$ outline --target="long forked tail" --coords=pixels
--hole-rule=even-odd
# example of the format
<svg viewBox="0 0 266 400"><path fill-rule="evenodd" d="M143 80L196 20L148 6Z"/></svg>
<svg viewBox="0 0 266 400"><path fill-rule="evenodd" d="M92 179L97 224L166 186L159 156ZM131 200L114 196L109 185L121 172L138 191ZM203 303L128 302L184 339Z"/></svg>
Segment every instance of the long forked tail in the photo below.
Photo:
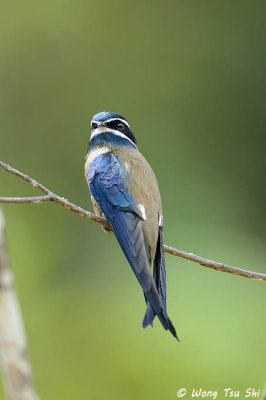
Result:
<svg viewBox="0 0 266 400"><path fill-rule="evenodd" d="M102 208L105 215L109 217L108 219L119 243L130 265L144 292L146 303L151 308L147 312L148 317L143 322L144 327L152 323L153 319L157 315L161 323L166 330L170 330L174 337L177 337L174 327L167 315L166 310L165 266L163 245L161 231L160 232L156 252L157 256L154 265L154 273L152 277L146 251L141 219L135 213L122 211L113 207L103 204Z"/></svg>
<svg viewBox="0 0 266 400"><path fill-rule="evenodd" d="M159 231L158 239L154 263L153 274L153 278L158 292L161 298L163 308L160 313L155 313L149 302L147 294L148 293L144 294L147 305L147 308L143 320L142 324L143 328L153 324L153 321L156 315L165 329L170 331L175 338L180 341L177 336L175 328L172 323L167 314L166 309L166 280L165 257L163 245L162 228L160 226Z"/></svg>

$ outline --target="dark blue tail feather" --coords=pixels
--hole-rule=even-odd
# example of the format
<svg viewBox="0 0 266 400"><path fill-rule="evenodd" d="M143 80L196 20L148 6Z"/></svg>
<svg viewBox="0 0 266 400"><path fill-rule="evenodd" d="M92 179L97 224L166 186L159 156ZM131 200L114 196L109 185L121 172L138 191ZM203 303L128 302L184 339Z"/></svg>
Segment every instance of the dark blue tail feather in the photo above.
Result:
<svg viewBox="0 0 266 400"><path fill-rule="evenodd" d="M179 341L177 336L176 331L171 321L168 317L166 309L166 280L165 257L162 233L162 227L160 227L159 230L158 240L154 262L153 274L153 278L158 292L161 298L163 308L161 313L157 314L160 321L166 330L170 330L173 336ZM147 300L146 295L145 297L147 308L143 320L142 325L144 329L149 325L153 325L154 318L156 317L156 314L151 306Z"/></svg>

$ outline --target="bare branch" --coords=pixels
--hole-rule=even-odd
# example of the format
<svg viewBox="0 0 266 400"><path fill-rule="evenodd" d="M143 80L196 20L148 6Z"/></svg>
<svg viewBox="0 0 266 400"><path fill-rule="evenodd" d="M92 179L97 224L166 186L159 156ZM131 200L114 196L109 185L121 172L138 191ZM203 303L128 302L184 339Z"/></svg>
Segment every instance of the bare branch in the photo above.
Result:
<svg viewBox="0 0 266 400"><path fill-rule="evenodd" d="M166 245L164 245L165 252L199 264L205 267L213 269L218 271L225 272L235 275L251 279L266 281L266 274L260 273L255 272L235 267L226 264L213 261L203 258L192 253L188 253Z"/></svg>
<svg viewBox="0 0 266 400"><path fill-rule="evenodd" d="M72 203L63 197L57 195L43 185L33 179L27 175L15 169L9 165L1 161L0 162L0 167L9 172L19 177L32 185L32 186L45 193L50 197L46 201L52 201L62 205L64 207L76 213L80 216L84 217L100 224L106 228L110 230L111 229L109 223L103 218L97 216L90 212L85 210L78 206ZM6 197L0 197L0 203L8 203L6 200ZM30 202L25 201L21 201L21 204L33 203L35 202L29 201ZM10 201L9 203L16 203L15 201ZM47 196L42 196L45 197Z"/></svg>
<svg viewBox="0 0 266 400"><path fill-rule="evenodd" d="M102 225L107 229L112 230L107 220L97 216L92 213L85 210L66 199L57 195L35 180L1 161L0 162L0 167L24 180L29 183L34 187L46 194L46 196L32 197L15 197L11 198L7 197L0 197L0 203L4 203L31 204L51 201L55 202L85 218L89 219ZM250 271L243 269L220 263L203 258L192 253L185 252L181 250L165 245L165 252L199 264L205 267L243 277L256 280L266 281L266 274Z"/></svg>
<svg viewBox="0 0 266 400"><path fill-rule="evenodd" d="M30 363L27 354L27 347L26 338L23 325L21 313L14 286L14 281L12 271L10 267L8 259L4 234L4 219L1 207L0 208L0 346L1 366L3 377L3 382L8 400L38 400L32 381Z"/></svg>
<svg viewBox="0 0 266 400"><path fill-rule="evenodd" d="M36 204L45 202L53 200L52 199L52 197L49 193L49 195L40 196L30 197L0 197L0 203L6 203L13 204L11 203L22 204L31 204L29 203Z"/></svg>

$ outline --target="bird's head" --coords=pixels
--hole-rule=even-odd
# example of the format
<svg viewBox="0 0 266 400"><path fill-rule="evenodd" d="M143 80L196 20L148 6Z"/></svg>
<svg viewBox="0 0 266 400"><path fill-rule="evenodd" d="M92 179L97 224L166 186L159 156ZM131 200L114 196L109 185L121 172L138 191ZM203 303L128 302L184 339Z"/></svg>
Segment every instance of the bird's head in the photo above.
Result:
<svg viewBox="0 0 266 400"><path fill-rule="evenodd" d="M116 141L126 141L130 144L136 147L136 140L134 135L130 128L129 124L125 118L121 115L116 113L110 112L101 112L95 115L94 115L91 121L91 133L90 142L96 139L101 140L101 136L105 136L107 134L114 139L109 142Z"/></svg>

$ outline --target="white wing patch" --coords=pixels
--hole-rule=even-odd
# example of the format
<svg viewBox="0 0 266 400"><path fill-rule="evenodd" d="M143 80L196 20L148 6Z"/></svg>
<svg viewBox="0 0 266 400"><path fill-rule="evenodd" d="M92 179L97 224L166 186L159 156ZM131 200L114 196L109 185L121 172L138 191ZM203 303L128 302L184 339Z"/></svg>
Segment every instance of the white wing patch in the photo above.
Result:
<svg viewBox="0 0 266 400"><path fill-rule="evenodd" d="M163 227L163 216L161 215L159 215L159 227Z"/></svg>
<svg viewBox="0 0 266 400"><path fill-rule="evenodd" d="M145 222L147 218L146 217L146 213L145 208L143 204L138 204L137 207L141 214L141 217Z"/></svg>

